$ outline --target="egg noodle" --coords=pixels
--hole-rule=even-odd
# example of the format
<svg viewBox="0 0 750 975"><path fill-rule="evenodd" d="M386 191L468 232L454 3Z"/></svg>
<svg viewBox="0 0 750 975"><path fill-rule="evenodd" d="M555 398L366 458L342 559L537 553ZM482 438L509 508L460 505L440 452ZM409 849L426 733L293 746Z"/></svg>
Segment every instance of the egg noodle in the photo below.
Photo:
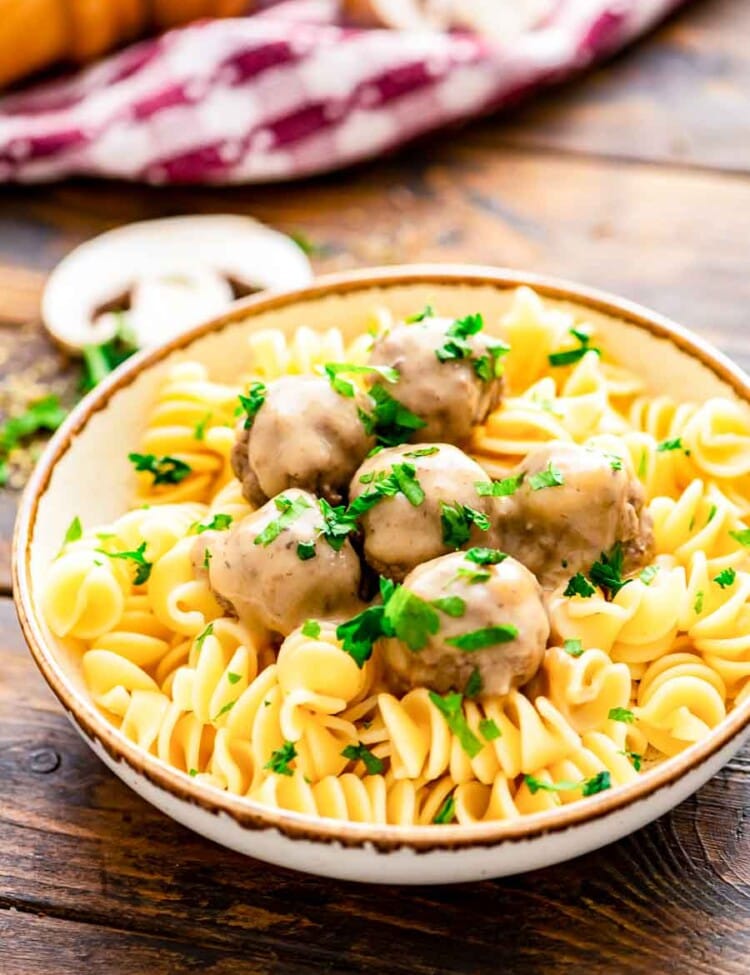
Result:
<svg viewBox="0 0 750 975"><path fill-rule="evenodd" d="M213 382L197 362L172 366L147 421L140 451L184 464L180 480L142 469L133 509L104 528L71 526L62 551L49 568L44 605L49 627L79 653L85 682L95 704L128 740L196 780L267 805L324 817L375 823L420 824L501 820L559 806L634 779L648 767L703 739L750 690L750 424L746 408L726 398L691 404L648 395L638 377L600 355L597 335L568 313L546 306L532 290L521 288L498 330L512 348L505 361L506 395L502 405L474 432L471 453L494 476L503 476L534 447L551 440L593 445L630 461L645 488L655 534L655 559L612 597L598 588L589 596L552 593L548 601L553 637L539 674L527 687L502 696L452 696L453 719L435 704L425 687L397 697L387 691L377 650L361 669L337 641L335 623L311 622L290 634L276 651L267 635L228 617L192 564L190 551L200 530L239 521L251 511L229 466L239 388ZM372 339L366 333L347 348L338 330L319 333L301 327L291 339L272 329L250 335L248 381L306 372L328 361L364 362ZM466 729L482 747L466 748Z"/></svg>

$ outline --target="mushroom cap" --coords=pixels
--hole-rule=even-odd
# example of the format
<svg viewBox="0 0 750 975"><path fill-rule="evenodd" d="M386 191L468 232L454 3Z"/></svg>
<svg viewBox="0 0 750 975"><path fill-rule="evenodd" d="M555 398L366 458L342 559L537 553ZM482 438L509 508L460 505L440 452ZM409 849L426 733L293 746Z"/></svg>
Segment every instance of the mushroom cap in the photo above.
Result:
<svg viewBox="0 0 750 975"><path fill-rule="evenodd" d="M291 288L307 284L313 276L309 262L302 250L288 237L246 216L205 214L139 222L111 230L77 247L58 264L48 279L42 299L42 319L51 336L67 350L76 354L86 345L107 342L116 334L117 316L103 314L95 320L96 312L132 291L134 318L139 346L150 347L222 311L234 299L229 281L235 281L250 289ZM153 318L154 290L161 283L160 300L170 304L170 311ZM139 287L147 291L140 298L148 317L139 319L137 308Z"/></svg>

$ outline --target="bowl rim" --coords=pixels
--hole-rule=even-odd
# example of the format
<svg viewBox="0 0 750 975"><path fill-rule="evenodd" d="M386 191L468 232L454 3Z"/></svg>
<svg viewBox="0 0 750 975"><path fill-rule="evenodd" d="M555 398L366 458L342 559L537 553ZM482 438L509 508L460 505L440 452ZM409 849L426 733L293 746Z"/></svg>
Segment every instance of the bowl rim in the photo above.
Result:
<svg viewBox="0 0 750 975"><path fill-rule="evenodd" d="M69 680L54 650L47 643L32 602L31 551L37 513L55 467L93 415L106 407L115 393L131 384L141 372L204 336L261 313L352 292L412 285L492 287L502 291L528 285L544 297L566 301L636 325L658 338L668 339L682 352L698 360L734 390L740 399L750 404L750 377L707 341L665 317L638 304L606 292L547 275L469 264L415 264L347 271L321 276L309 285L289 291L265 291L238 301L226 312L128 360L76 405L44 450L21 497L13 540L12 563L14 598L22 631L39 671L90 745L102 747L115 763L124 763L128 769L177 799L217 816L224 815L243 829L255 831L274 829L288 838L338 844L348 848L373 848L383 853L405 848L423 852L495 846L532 840L598 820L650 798L697 769L750 726L750 698L728 714L707 738L653 767L633 781L579 802L509 820L491 821L468 825L420 826L379 825L331 819L269 807L191 779L125 738Z"/></svg>

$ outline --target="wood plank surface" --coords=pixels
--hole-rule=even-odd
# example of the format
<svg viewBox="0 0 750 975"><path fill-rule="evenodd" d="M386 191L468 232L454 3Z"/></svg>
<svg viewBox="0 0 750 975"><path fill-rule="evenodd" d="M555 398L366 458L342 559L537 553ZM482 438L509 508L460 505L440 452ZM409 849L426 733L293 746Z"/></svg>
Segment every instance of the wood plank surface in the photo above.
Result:
<svg viewBox="0 0 750 975"><path fill-rule="evenodd" d="M158 813L119 783L80 740L32 665L7 598L0 597L0 975L159 975L163 972L383 975L491 972L614 975L748 975L750 971L750 745L697 794L655 824L605 849L559 866L514 878L458 887L380 888L319 880L251 861L202 840ZM54 187L0 188L0 413L24 391L55 390L68 405L77 398L78 368L46 341L38 325L38 301L46 274L72 246L99 232L134 220L191 212L244 212L311 241L315 271L412 261L465 261L532 269L572 278L628 295L691 326L749 369L750 244L750 2L743 0L696 0L646 40L599 70L516 111L427 139L385 160L289 187L155 189L79 181ZM17 493L0 490L0 592L10 592L10 541Z"/></svg>
<svg viewBox="0 0 750 975"><path fill-rule="evenodd" d="M454 887L384 888L321 880L262 864L208 843L159 814L116 780L80 740L34 669L16 624L11 601L0 601L0 943L4 946L3 975L79 971L76 961L95 973L254 972L401 975L462 972L515 972L659 973L667 956L674 975L746 975L750 946L750 823L746 815L749 747L696 795L661 820L629 838L567 864L515 878Z"/></svg>

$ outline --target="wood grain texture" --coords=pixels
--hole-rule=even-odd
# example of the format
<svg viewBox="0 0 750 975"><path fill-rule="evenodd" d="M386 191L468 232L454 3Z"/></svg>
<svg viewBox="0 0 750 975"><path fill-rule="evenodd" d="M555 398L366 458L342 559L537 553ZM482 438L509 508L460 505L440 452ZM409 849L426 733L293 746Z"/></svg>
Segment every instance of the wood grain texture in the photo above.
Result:
<svg viewBox="0 0 750 975"><path fill-rule="evenodd" d="M515 878L458 887L380 888L318 880L246 859L200 839L152 809L110 775L77 736L35 671L20 636L9 599L0 600L0 838L0 941L12 949L6 975L25 974L31 957L38 959L37 972L75 972L66 959L85 956L95 964L111 952L112 972L229 971L231 958L241 958L246 972L374 974L495 971L500 949L505 973L580 971L653 975L668 956L673 973L746 975L750 940L750 826L746 810L750 747L696 795L663 819L625 840L567 864Z"/></svg>
<svg viewBox="0 0 750 975"><path fill-rule="evenodd" d="M436 975L442 973L637 975L746 975L750 969L750 746L692 798L651 826L598 852L560 866L510 879L458 887L376 888L321 880L266 866L203 841L146 805L108 773L78 737L31 664L7 598L0 598L0 972L4 975L125 975L271 973L282 975ZM317 271L419 260L468 261L527 268L578 279L628 295L688 324L750 368L748 253L750 249L750 58L747 52L750 5L733 0L697 0L645 42L586 79L515 113L423 141L393 158L291 187L159 190L79 182L51 188L0 188L0 391L36 378L71 403L76 397L77 369L47 343L35 320L43 275L74 245L100 231L134 220L190 212L250 213L288 232L300 231L316 246L313 263ZM0 491L0 591L9 591L9 549L16 494Z"/></svg>

